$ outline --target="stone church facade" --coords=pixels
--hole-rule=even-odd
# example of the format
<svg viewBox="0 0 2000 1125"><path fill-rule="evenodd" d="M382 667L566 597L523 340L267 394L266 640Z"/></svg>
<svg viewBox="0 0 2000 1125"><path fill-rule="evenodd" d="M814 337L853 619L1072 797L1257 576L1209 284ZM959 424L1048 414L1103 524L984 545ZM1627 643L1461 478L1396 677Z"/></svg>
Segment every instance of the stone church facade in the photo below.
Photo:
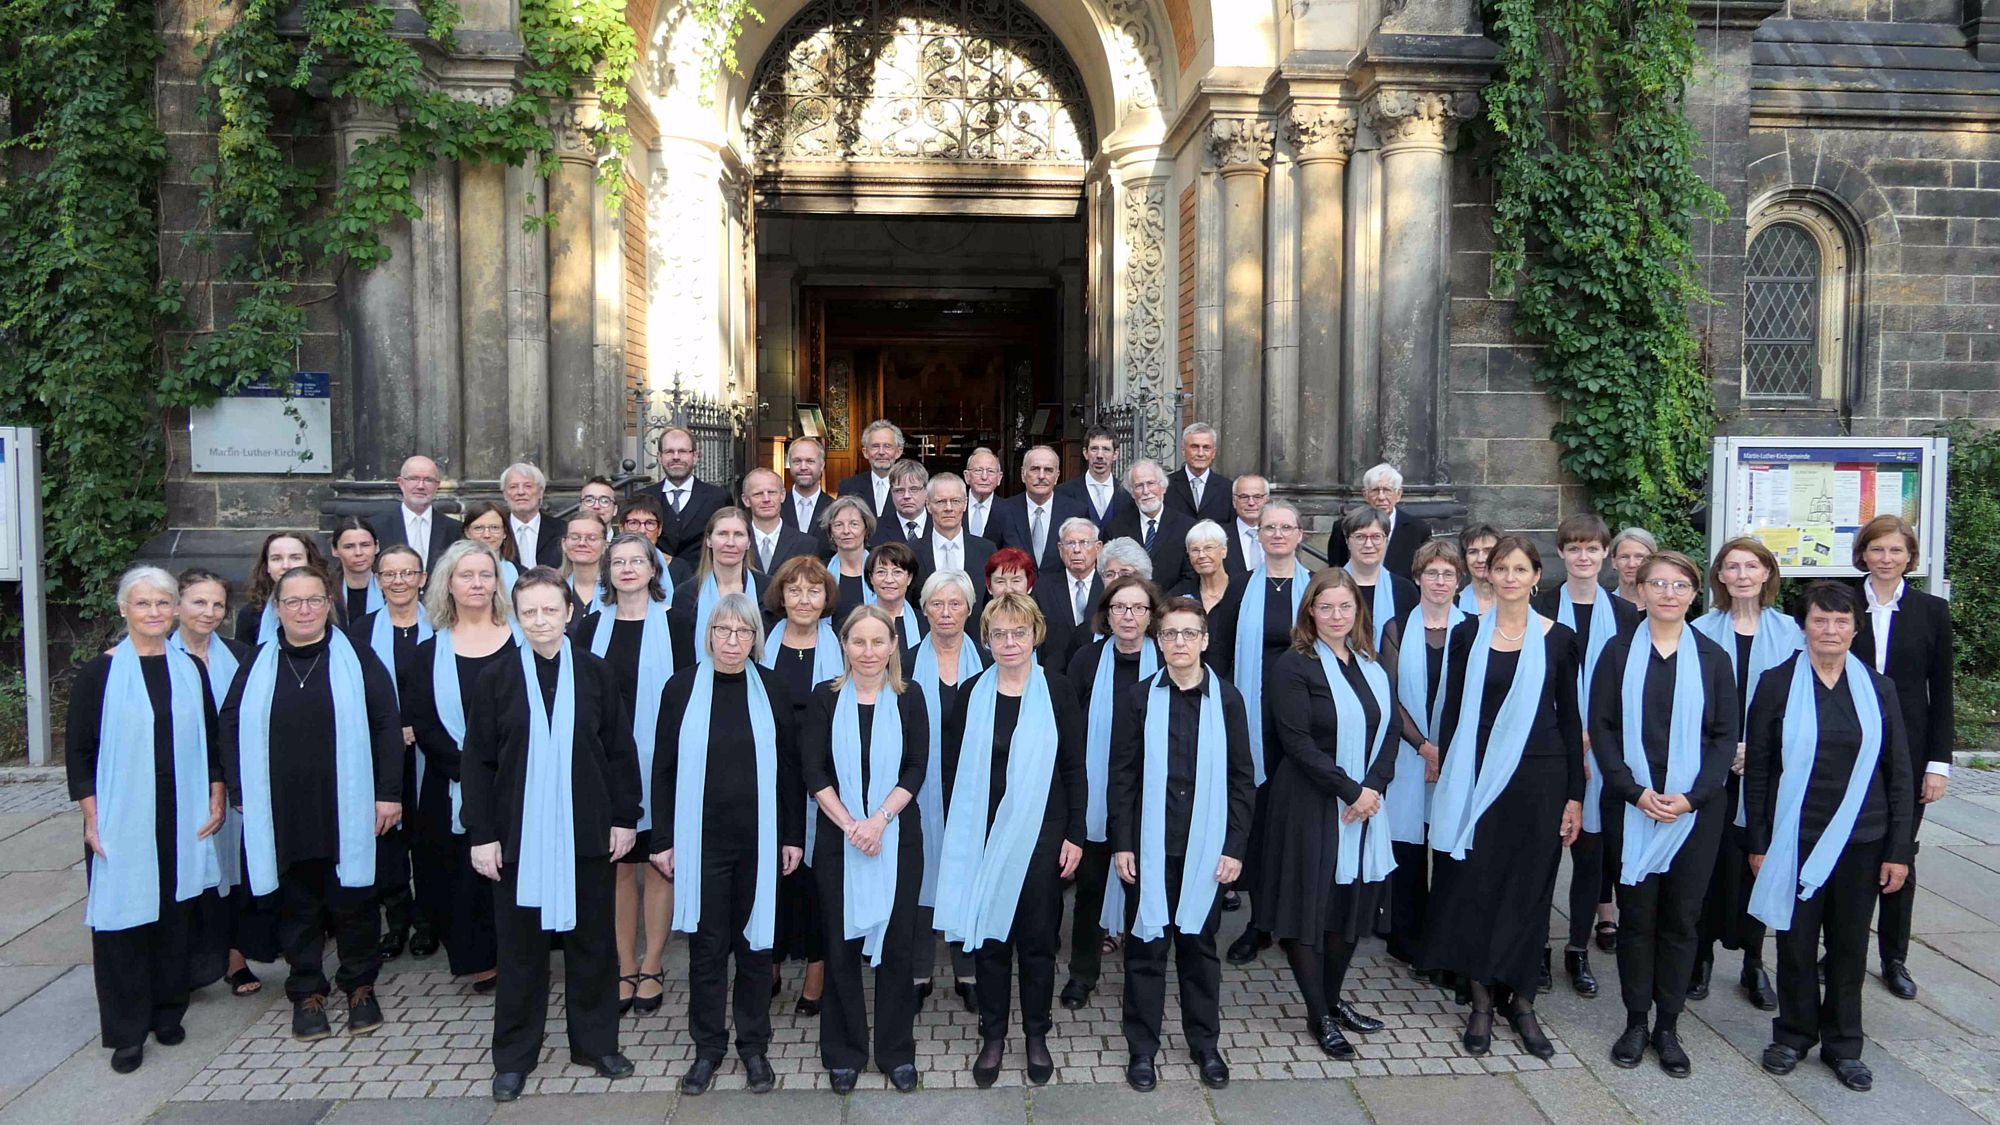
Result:
<svg viewBox="0 0 2000 1125"><path fill-rule="evenodd" d="M1519 529L1547 529L1583 502L1556 467L1551 405L1530 381L1534 351L1513 336L1510 304L1490 296L1490 191L1479 154L1458 142L1495 55L1469 0L767 0L737 46L744 72L699 89L697 35L674 0L630 0L641 53L622 206L611 208L586 133L594 105L564 107L556 170L439 165L418 188L425 217L389 232L390 262L321 284L298 368L333 375L332 473L265 478L191 473L180 419L161 555L239 560L259 528L317 526L333 512L385 502L406 453L433 455L460 497L492 494L504 465L526 458L547 469L555 497L590 475L650 469L644 438L674 389L741 426L740 459L768 465L804 426L826 433L833 473L859 463L859 425L880 413L904 422L916 453L951 469L972 445L1075 444L1086 421L1115 410L1148 453L1171 461L1176 426L1197 418L1218 426L1225 472L1261 471L1323 516L1378 459L1402 466L1412 500ZM1727 200L1728 218L1698 228L1701 279L1717 300L1692 312L1728 433L1906 433L1955 417L2000 421L2000 26L1977 0L1702 0L1693 6L1708 61L1688 107L1705 141L1702 172ZM214 317L229 297L179 234L201 222L193 170L213 147L198 118L193 45L213 3L163 4L159 103L173 158L162 192L162 259ZM522 66L514 0L466 0L454 54L424 46L430 78L458 97L502 98ZM313 147L335 155L391 126L365 110L329 105ZM524 230L522 218L547 207L553 226Z"/></svg>

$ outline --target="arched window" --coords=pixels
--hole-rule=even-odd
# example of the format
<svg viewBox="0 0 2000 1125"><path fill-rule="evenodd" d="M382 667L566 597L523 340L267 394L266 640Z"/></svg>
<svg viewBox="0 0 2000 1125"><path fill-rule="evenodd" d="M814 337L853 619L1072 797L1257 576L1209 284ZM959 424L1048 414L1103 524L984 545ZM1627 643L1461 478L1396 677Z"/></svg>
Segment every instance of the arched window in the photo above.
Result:
<svg viewBox="0 0 2000 1125"><path fill-rule="evenodd" d="M1761 210L1750 224L1745 276L1741 397L1747 402L1838 404L1841 398L1848 350L1849 259L1847 238L1831 216L1803 201L1782 201Z"/></svg>

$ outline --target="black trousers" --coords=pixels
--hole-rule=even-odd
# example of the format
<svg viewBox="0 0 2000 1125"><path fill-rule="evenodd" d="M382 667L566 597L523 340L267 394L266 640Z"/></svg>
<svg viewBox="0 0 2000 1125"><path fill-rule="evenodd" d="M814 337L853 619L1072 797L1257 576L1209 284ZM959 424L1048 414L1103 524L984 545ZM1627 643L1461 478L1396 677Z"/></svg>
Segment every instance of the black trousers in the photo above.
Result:
<svg viewBox="0 0 2000 1125"><path fill-rule="evenodd" d="M1100 978L1104 929L1100 923L1111 865L1111 845L1107 842L1083 842L1082 855L1075 875L1069 970L1070 978L1094 988Z"/></svg>
<svg viewBox="0 0 2000 1125"><path fill-rule="evenodd" d="M450 836L452 860L448 875L451 907L446 923L438 931L446 948L449 970L456 976L476 975L494 969L498 965L491 882L478 874L471 864L469 836Z"/></svg>
<svg viewBox="0 0 2000 1125"><path fill-rule="evenodd" d="M1921 846L1913 843L1909 874L1901 888L1895 894L1881 894L1878 923L1878 952L1881 962L1906 961L1910 945L1916 887L1916 853ZM1926 806L1919 800L1914 805L1913 833L1920 828ZM1919 795L1925 774L1920 765L1916 774Z"/></svg>
<svg viewBox="0 0 2000 1125"><path fill-rule="evenodd" d="M568 1044L572 1053L597 1058L618 1052L617 959L614 936L615 867L607 857L578 858L575 877L577 918L574 930L556 934L542 929L539 909L516 906L519 866L503 864L501 881L490 885L490 908L495 921L499 974L495 993L493 1055L496 1073L529 1073L535 1068L544 1039L549 997L550 957L556 939L560 939L564 961Z"/></svg>
<svg viewBox="0 0 2000 1125"><path fill-rule="evenodd" d="M408 934L415 919L415 903L411 888L412 874L409 832L407 828L399 827L377 838L376 881L377 903L382 912L386 931L391 934Z"/></svg>
<svg viewBox="0 0 2000 1125"><path fill-rule="evenodd" d="M919 906L916 917L916 926L918 947L913 957L913 970L918 980L931 980L935 978L937 948L942 945L949 950L951 973L956 980L972 981L975 974L973 956L960 946L947 942L935 928L935 908Z"/></svg>
<svg viewBox="0 0 2000 1125"><path fill-rule="evenodd" d="M983 1041L1004 1038L1009 1027L1016 963L1019 971L1023 1030L1029 1038L1045 1037L1052 1026L1051 1009L1054 993L1056 949L1062 906L1061 882L1059 876L1059 839L1038 844L1025 872L1009 938L984 942L974 952L979 1032Z"/></svg>
<svg viewBox="0 0 2000 1125"><path fill-rule="evenodd" d="M464 905L456 901L458 882L457 841L450 830L449 798L444 777L438 769L428 770L417 803L406 806L403 828L398 830L406 837L415 910L413 918L414 929L435 935L441 940L449 932L455 911Z"/></svg>
<svg viewBox="0 0 2000 1125"><path fill-rule="evenodd" d="M1773 1040L1803 1053L1818 1042L1824 1059L1859 1058L1863 1046L1862 997L1870 917L1880 896L1878 880L1883 850L1882 841L1848 844L1824 884L1811 898L1794 903L1791 928L1777 933L1777 990L1780 1010L1773 1022ZM1826 981L1822 987L1818 975L1819 950L1823 939L1826 951Z"/></svg>
<svg viewBox="0 0 2000 1125"><path fill-rule="evenodd" d="M1745 830L1731 825L1725 827L1720 838L1709 888L1698 927L1697 962L1714 961L1714 945L1718 942L1726 949L1742 951L1745 968L1761 966L1766 926L1747 911L1754 880L1743 845Z"/></svg>
<svg viewBox="0 0 2000 1125"><path fill-rule="evenodd" d="M729 962L734 959L733 1010L738 1054L743 1057L767 1054L771 1038L770 1009L772 986L772 950L752 950L743 933L753 908L758 870L753 826L734 839L705 831L702 846L700 922L688 941L690 992L688 1022L697 1057L719 1062L729 1046L725 1013L730 993Z"/></svg>
<svg viewBox="0 0 2000 1125"><path fill-rule="evenodd" d="M869 1062L871 1042L862 939L845 940L844 864L822 849L811 873L818 883L825 939L825 982L820 1019L821 1059L828 1069L861 1069ZM884 1073L916 1062L913 1028L918 1006L916 988L917 904L923 869L922 842L903 840L898 848L896 893L874 978L875 1013L872 1043L875 1066Z"/></svg>
<svg viewBox="0 0 2000 1125"><path fill-rule="evenodd" d="M1216 935L1220 918L1220 889L1199 932L1186 933L1170 922L1161 938L1142 943L1129 935L1138 908L1139 886L1126 886L1127 938L1123 947L1126 977L1123 995L1122 1025L1132 1056L1153 1056L1159 1049L1165 1002L1167 956L1171 947L1179 972L1181 1017L1188 1048L1197 1051L1213 1049L1218 1043L1221 964L1217 951ZM1165 882L1170 916L1178 906L1185 856L1166 856Z"/></svg>
<svg viewBox="0 0 2000 1125"><path fill-rule="evenodd" d="M1627 1012L1644 1014L1656 1006L1662 1015L1676 1015L1683 1010L1696 956L1697 927L1724 824L1721 818L1706 812L1696 816L1694 828L1666 872L1650 876L1634 886L1620 882L1616 887L1620 923L1616 951L1622 997ZM1622 863L1622 853L1605 859L1615 872Z"/></svg>
<svg viewBox="0 0 2000 1125"><path fill-rule="evenodd" d="M150 1032L180 1026L188 1006L190 945L195 910L201 897L184 902L172 902L173 872L167 872L162 885L168 888L156 922L123 930L91 932L93 966L103 1045L112 1050L143 1045Z"/></svg>
<svg viewBox="0 0 2000 1125"><path fill-rule="evenodd" d="M1265 825L1268 818L1269 783L1268 776L1265 784L1257 786L1253 808L1253 818L1247 838L1246 853L1238 879L1229 888L1246 892L1258 885L1260 877L1257 868L1264 854ZM1266 737L1267 761L1276 764L1268 755L1275 748L1274 739ZM1257 928L1253 917L1246 929L1253 931ZM1251 721L1259 721L1253 716Z"/></svg>
<svg viewBox="0 0 2000 1125"><path fill-rule="evenodd" d="M1611 830L1610 817L1622 814L1622 808L1606 808L1606 831L1595 833L1580 832L1568 850L1572 866L1568 903L1569 929L1568 946L1588 950L1599 904L1612 901L1617 869L1616 834Z"/></svg>
<svg viewBox="0 0 2000 1125"><path fill-rule="evenodd" d="M296 862L278 875L278 937L291 971L285 984L287 996L294 1001L329 992L329 983L323 972L325 942L329 933L336 942L339 963L334 983L344 992L375 984L379 967L379 913L373 885L351 888L339 884L333 859Z"/></svg>
<svg viewBox="0 0 2000 1125"><path fill-rule="evenodd" d="M1414 964L1421 946L1429 900L1429 873L1430 849L1427 843L1392 843L1392 850L1396 866L1388 881L1387 917L1387 953L1401 961Z"/></svg>

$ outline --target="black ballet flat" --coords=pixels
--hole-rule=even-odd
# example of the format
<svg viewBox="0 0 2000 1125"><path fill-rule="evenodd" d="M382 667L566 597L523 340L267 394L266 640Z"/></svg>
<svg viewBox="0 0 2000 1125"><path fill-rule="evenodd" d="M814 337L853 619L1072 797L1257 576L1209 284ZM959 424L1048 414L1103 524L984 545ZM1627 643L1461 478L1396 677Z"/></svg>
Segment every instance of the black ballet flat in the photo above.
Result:
<svg viewBox="0 0 2000 1125"><path fill-rule="evenodd" d="M1338 1060L1352 1060L1356 1055L1355 1049L1342 1033L1335 1017L1328 1015L1309 1022L1308 1029L1315 1042L1325 1055Z"/></svg>
<svg viewBox="0 0 2000 1125"><path fill-rule="evenodd" d="M1226 913L1239 911L1242 906L1240 893L1234 889L1223 892L1221 910Z"/></svg>
<svg viewBox="0 0 2000 1125"><path fill-rule="evenodd" d="M1594 927L1595 944L1600 951L1608 953L1615 952L1619 930L1619 923L1613 920L1599 920Z"/></svg>
<svg viewBox="0 0 2000 1125"><path fill-rule="evenodd" d="M632 974L628 975L621 975L617 978L620 985L630 985L634 990L634 995L621 997L619 1001L619 1012L621 1016L629 1014L633 1008L636 1000L636 990L641 974Z"/></svg>
<svg viewBox="0 0 2000 1125"><path fill-rule="evenodd" d="M934 982L930 980L925 980L917 983L916 990L916 997L920 1005L932 995L934 990Z"/></svg>
<svg viewBox="0 0 2000 1125"><path fill-rule="evenodd" d="M185 1041L186 1035L184 1025L176 1024L168 1027L156 1029L154 1035L156 1042L163 1046L176 1046Z"/></svg>
<svg viewBox="0 0 2000 1125"><path fill-rule="evenodd" d="M129 1074L139 1069L143 1062L143 1045L114 1049L110 1061L111 1069L117 1074Z"/></svg>
<svg viewBox="0 0 2000 1125"><path fill-rule="evenodd" d="M1004 1058L1004 1040L993 1039L985 1041L971 1068L971 1072L977 1088L984 1089L992 1087L996 1081Z"/></svg>
<svg viewBox="0 0 2000 1125"><path fill-rule="evenodd" d="M1492 1010L1475 1008L1469 1013L1464 1031L1461 1036L1461 1044L1466 1053L1475 1057L1487 1055L1491 1048Z"/></svg>
<svg viewBox="0 0 2000 1125"><path fill-rule="evenodd" d="M795 1001L794 1010L795 1014L802 1017L818 1017L821 1012L821 1003L819 999L809 998L802 995Z"/></svg>
<svg viewBox="0 0 2000 1125"><path fill-rule="evenodd" d="M498 978L497 973L493 976L474 981L471 986L472 990L475 994L485 995L494 992L497 987Z"/></svg>
<svg viewBox="0 0 2000 1125"><path fill-rule="evenodd" d="M641 973L636 975L635 990L631 1006L633 1013L640 1015L649 1015L659 1011L663 1003L665 986L664 973ZM660 986L662 992L652 997L641 997L636 992L637 987L647 981L652 981Z"/></svg>
<svg viewBox="0 0 2000 1125"><path fill-rule="evenodd" d="M1055 1067L1044 1037L1033 1036L1026 1038L1026 1074L1030 1083L1037 1086L1046 1085L1054 1075Z"/></svg>
<svg viewBox="0 0 2000 1125"><path fill-rule="evenodd" d="M954 990L968 1013L977 1013L977 1006L974 982L962 980L954 982Z"/></svg>
<svg viewBox="0 0 2000 1125"><path fill-rule="evenodd" d="M1510 1011L1507 1019L1521 1041L1523 1048L1538 1059L1547 1060L1554 1056L1556 1049L1540 1028L1538 1020L1532 1009Z"/></svg>

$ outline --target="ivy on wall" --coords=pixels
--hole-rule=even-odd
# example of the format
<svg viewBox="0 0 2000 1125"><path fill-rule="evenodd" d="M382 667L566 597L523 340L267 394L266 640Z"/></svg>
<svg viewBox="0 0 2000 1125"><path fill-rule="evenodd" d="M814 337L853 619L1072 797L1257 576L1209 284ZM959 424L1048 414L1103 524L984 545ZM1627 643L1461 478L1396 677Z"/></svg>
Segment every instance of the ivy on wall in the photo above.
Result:
<svg viewBox="0 0 2000 1125"><path fill-rule="evenodd" d="M1498 77L1485 89L1486 125L1494 144L1496 277L1515 287L1518 332L1541 346L1535 376L1562 408L1551 437L1562 446L1561 466L1585 486L1595 507L1613 526L1636 525L1654 529L1673 545L1699 545L1688 513L1701 500L1715 415L1713 392L1686 314L1691 304L1709 299L1696 280L1690 229L1696 217L1720 218L1723 200L1695 171L1696 132L1682 110L1686 89L1701 57L1685 0L1494 0L1487 21L1500 47Z"/></svg>

